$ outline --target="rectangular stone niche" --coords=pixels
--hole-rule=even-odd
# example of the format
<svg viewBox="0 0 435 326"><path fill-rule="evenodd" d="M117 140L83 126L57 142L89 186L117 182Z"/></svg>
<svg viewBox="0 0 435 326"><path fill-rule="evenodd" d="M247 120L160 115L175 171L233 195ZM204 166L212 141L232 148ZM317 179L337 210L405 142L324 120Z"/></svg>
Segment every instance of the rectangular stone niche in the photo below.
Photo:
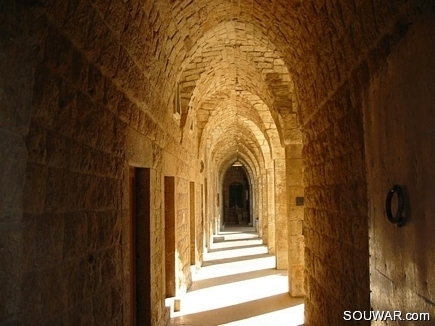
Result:
<svg viewBox="0 0 435 326"><path fill-rule="evenodd" d="M296 206L304 206L304 197L296 197Z"/></svg>

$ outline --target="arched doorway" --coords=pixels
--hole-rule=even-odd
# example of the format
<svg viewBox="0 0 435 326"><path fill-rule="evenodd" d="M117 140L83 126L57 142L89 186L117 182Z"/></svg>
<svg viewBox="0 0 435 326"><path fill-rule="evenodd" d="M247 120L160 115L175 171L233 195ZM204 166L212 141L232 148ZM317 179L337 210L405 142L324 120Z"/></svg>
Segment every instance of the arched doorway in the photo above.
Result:
<svg viewBox="0 0 435 326"><path fill-rule="evenodd" d="M230 225L247 225L251 224L250 209L250 183L244 168L239 166L230 166L226 172L223 184L223 202L224 206L223 215L223 224Z"/></svg>

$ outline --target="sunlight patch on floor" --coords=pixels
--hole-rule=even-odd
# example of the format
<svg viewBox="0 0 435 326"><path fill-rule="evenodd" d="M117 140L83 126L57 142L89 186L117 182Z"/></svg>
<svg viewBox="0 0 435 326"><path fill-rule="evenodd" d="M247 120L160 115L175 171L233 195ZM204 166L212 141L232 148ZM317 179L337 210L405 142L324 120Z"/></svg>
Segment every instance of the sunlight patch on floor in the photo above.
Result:
<svg viewBox="0 0 435 326"><path fill-rule="evenodd" d="M223 324L220 326L263 326L261 325L270 326L270 325L277 326L298 326L303 325L304 321L304 304L301 304L291 307L279 310L245 319Z"/></svg>
<svg viewBox="0 0 435 326"><path fill-rule="evenodd" d="M170 325L176 325L191 326L195 325L210 326L224 325L239 326L272 326L295 326L303 324L304 307L303 298L291 298L288 294L288 283L287 272L283 270L276 270L276 257L267 254L267 249L257 235L251 232L237 232L233 231L219 234L225 237L218 242L212 244L210 252L205 254L204 265L193 277L194 283L189 291L181 298L180 311L176 312L172 311Z"/></svg>
<svg viewBox="0 0 435 326"><path fill-rule="evenodd" d="M287 277L284 275L277 275L275 270L264 272L270 275L240 281L232 282L229 278L226 284L214 286L199 290L192 289L186 296L183 305L183 314L191 314L216 309L232 306L273 296L279 294L283 294L287 293Z"/></svg>
<svg viewBox="0 0 435 326"><path fill-rule="evenodd" d="M261 245L256 245L258 246L254 246L246 248L237 248L237 249L217 251L208 253L205 256L206 261L221 259L225 259L239 257L247 257L255 255L265 254L269 253L266 247Z"/></svg>
<svg viewBox="0 0 435 326"><path fill-rule="evenodd" d="M264 256L249 260L230 262L222 263L210 266L202 267L200 271L195 275L193 275L193 281L195 281L219 277L225 276L234 275L255 271L275 268L276 264L276 258L273 256L264 255Z"/></svg>

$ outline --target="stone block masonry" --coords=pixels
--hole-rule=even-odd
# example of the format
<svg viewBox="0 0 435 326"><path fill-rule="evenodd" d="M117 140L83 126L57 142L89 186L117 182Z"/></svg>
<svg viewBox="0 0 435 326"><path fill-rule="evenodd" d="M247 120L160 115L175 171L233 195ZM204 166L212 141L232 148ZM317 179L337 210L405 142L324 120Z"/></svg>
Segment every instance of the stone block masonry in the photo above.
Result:
<svg viewBox="0 0 435 326"><path fill-rule="evenodd" d="M198 267L223 214L216 197L222 192L222 176L237 158L241 160L251 181L252 216L260 219L260 232L272 253L277 255L278 268L289 269L290 294L305 295L306 325L343 325L343 311L369 311L371 306L431 309L434 292L429 272L434 261L428 234L433 230L431 192L431 102L431 21L435 8L432 0L221 1L111 0L28 1L2 0L0 10L0 324L25 325L131 325L135 319L134 236L129 169L149 169L149 234L150 310L149 325L164 325L168 319L165 303L168 275L173 275L174 295L186 291L190 284L190 263ZM391 231L381 218L383 187L397 180L398 174L407 176L397 181L408 184L414 204L417 195L422 206L414 206L408 229ZM167 236L169 225L165 220L165 177L173 177L173 237ZM168 240L173 240L173 268L165 264ZM390 245L394 242L411 244L398 253ZM181 98L181 112L174 113L175 98ZM304 208L295 204L295 197L304 197ZM379 152L392 149L384 158Z"/></svg>

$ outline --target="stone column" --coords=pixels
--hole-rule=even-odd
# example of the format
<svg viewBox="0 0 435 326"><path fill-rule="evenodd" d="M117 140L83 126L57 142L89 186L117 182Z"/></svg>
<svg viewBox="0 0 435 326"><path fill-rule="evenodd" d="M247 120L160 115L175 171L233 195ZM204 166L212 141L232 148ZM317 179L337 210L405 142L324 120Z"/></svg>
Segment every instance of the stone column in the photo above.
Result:
<svg viewBox="0 0 435 326"><path fill-rule="evenodd" d="M283 157L274 159L274 171L275 207L275 233L276 249L277 269L287 269L288 253L287 216L287 200L286 177L286 162L284 156L284 150L280 150L280 154L276 157Z"/></svg>
<svg viewBox="0 0 435 326"><path fill-rule="evenodd" d="M267 233L269 253L274 255L276 254L275 221L275 183L274 176L275 176L273 167L267 169L266 186L267 191L266 195L267 207Z"/></svg>
<svg viewBox="0 0 435 326"><path fill-rule="evenodd" d="M0 6L0 145L0 290L0 324L19 324L22 276L22 241L23 191L25 181L27 158L27 151L25 140L30 122L35 66L35 57L32 45L24 30L23 14L20 8L12 1L5 1Z"/></svg>
<svg viewBox="0 0 435 326"><path fill-rule="evenodd" d="M289 291L291 296L304 296L304 238L302 233L303 227L304 212L303 201L304 192L303 181L302 160L301 158L302 144L292 144L286 146L285 155L286 159L287 181L287 198L288 218L287 222L288 228L288 265Z"/></svg>
<svg viewBox="0 0 435 326"><path fill-rule="evenodd" d="M257 192L258 196L258 207L259 229L259 234L262 238L264 244L268 245L269 241L267 229L267 220L268 216L267 203L267 177L265 172L261 172L261 180L259 184Z"/></svg>
<svg viewBox="0 0 435 326"><path fill-rule="evenodd" d="M208 188L208 180L206 177L204 180L204 213L205 223L206 243L206 247L208 252L210 250L210 246L212 239L212 230L211 223L209 215L209 209L208 204L209 206L208 193L209 193Z"/></svg>

